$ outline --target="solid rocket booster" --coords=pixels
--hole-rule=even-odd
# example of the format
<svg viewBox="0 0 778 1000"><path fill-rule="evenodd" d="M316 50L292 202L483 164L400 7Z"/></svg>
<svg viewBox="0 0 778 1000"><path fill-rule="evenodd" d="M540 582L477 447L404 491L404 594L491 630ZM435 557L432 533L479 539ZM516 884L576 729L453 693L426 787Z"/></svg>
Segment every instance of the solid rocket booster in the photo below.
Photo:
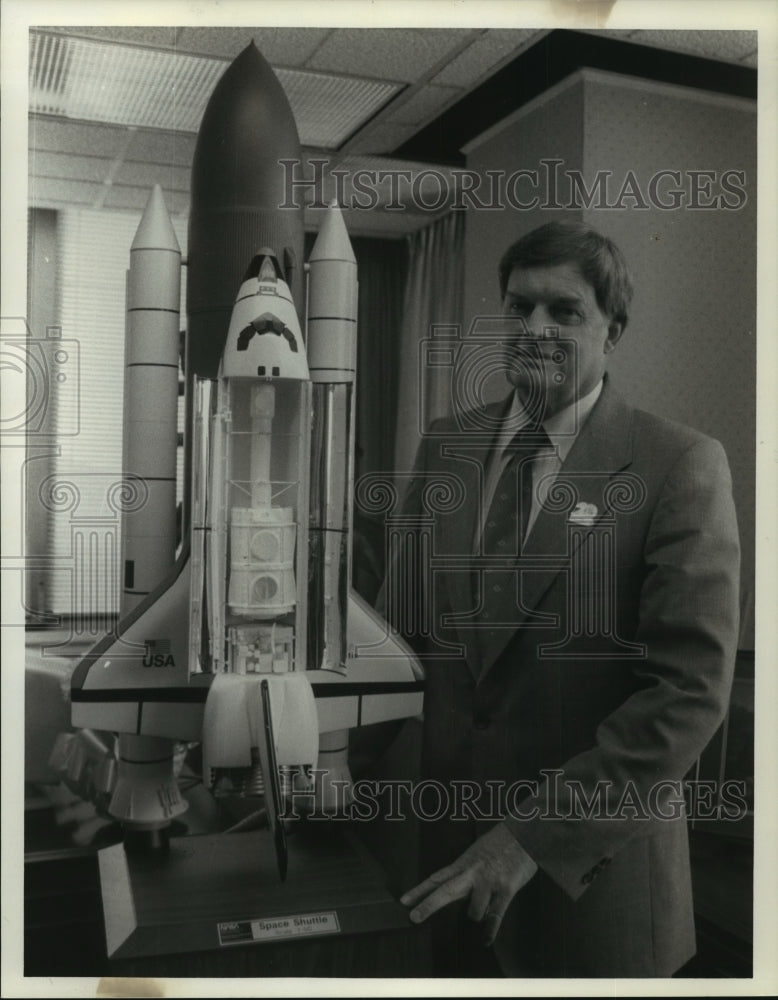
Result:
<svg viewBox="0 0 778 1000"><path fill-rule="evenodd" d="M125 433L123 466L127 498L123 520L124 572L121 612L123 617L156 587L174 563L176 543L176 464L180 287L181 252L158 184L150 195L130 250L130 264L127 276L125 376Z"/></svg>
<svg viewBox="0 0 778 1000"><path fill-rule="evenodd" d="M301 312L303 236L302 207L288 205L283 160L299 161L301 155L297 129L289 102L278 79L252 42L231 64L220 79L206 107L197 140L192 169L188 253L187 314L187 370L205 378L216 378L235 299L247 262L252 260L260 247L272 247L297 308Z"/></svg>
<svg viewBox="0 0 778 1000"><path fill-rule="evenodd" d="M308 634L309 667L345 672L347 655L347 610L350 582L354 436L354 392L356 361L357 292L357 264L340 210L334 202L327 212L309 260L307 346L313 393L310 517L310 574Z"/></svg>
<svg viewBox="0 0 778 1000"><path fill-rule="evenodd" d="M309 545L310 549L310 579L308 609L308 667L346 674L348 651L348 609L351 579L351 540L354 446L354 403L358 289L356 261L340 209L335 202L329 207L308 263L308 352L313 392ZM343 804L336 787L349 788L352 782L348 766L348 730L342 730L320 735L316 795L318 805L327 812L335 811Z"/></svg>
<svg viewBox="0 0 778 1000"><path fill-rule="evenodd" d="M124 570L121 609L123 619L153 591L174 566L176 549L176 465L181 252L158 184L150 194L132 244L126 286L125 369L124 399L125 431L123 454L124 502L122 534ZM164 827L187 808L174 777L174 741L119 732L115 765L115 779L108 811L128 827L147 831Z"/></svg>
<svg viewBox="0 0 778 1000"><path fill-rule="evenodd" d="M356 364L357 283L357 265L342 213L336 201L328 208L308 261L310 278L308 309L308 361L312 382L340 384L354 384Z"/></svg>

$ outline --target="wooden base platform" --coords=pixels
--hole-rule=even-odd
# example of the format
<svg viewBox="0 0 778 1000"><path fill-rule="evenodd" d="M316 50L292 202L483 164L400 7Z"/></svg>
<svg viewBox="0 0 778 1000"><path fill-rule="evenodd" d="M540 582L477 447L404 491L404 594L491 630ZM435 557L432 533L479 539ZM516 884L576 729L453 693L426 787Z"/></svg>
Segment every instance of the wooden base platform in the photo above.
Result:
<svg viewBox="0 0 778 1000"><path fill-rule="evenodd" d="M387 891L383 871L345 826L312 824L288 837L289 862L286 882L279 879L272 840L267 832L174 837L167 851L158 856L131 854L120 844L102 850L98 853L108 958L119 960L211 952L232 952L246 948L261 949L281 944L390 931L413 930L405 910Z"/></svg>

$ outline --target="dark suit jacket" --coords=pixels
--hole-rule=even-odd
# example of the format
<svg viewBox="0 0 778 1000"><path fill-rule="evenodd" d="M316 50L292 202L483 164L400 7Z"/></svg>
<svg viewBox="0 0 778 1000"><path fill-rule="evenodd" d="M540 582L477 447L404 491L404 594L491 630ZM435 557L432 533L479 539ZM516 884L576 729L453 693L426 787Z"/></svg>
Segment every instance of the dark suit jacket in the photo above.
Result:
<svg viewBox="0 0 778 1000"><path fill-rule="evenodd" d="M728 466L721 444L695 431L630 407L606 381L600 398L574 443L548 502L535 523L511 577L485 575L479 583L468 568L481 483L470 417L440 422L421 447L404 513L423 512L432 495L425 486L454 476L459 496L434 513L430 583L426 597L433 607L434 636L407 636L422 656L427 675L422 776L445 783L464 778L497 795L512 832L541 869L514 901L495 948L508 975L525 968L543 975L667 976L695 953L686 822L676 790L722 720L728 703L738 632L739 545ZM484 819L421 823L429 870L449 863L495 818L490 799L482 799Z"/></svg>

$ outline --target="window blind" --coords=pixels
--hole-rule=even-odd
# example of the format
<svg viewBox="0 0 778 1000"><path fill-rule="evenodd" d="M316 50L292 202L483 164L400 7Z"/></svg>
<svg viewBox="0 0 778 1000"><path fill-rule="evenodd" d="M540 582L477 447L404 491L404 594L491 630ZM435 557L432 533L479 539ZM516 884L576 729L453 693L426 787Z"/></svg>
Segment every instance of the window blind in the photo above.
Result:
<svg viewBox="0 0 778 1000"><path fill-rule="evenodd" d="M66 392L52 383L52 404L56 412L58 454L53 461L53 473L40 485L40 499L47 516L49 569L46 575L46 605L54 613L86 619L116 614L120 608L121 504L125 318L125 280L130 248L141 215L88 210L61 211L58 222L60 307L62 348L78 370L76 392L71 378ZM183 255L186 251L186 221L172 220ZM177 490L180 501L183 479L182 448L178 449ZM185 271L182 275L182 328L184 324ZM178 428L183 430L181 413Z"/></svg>

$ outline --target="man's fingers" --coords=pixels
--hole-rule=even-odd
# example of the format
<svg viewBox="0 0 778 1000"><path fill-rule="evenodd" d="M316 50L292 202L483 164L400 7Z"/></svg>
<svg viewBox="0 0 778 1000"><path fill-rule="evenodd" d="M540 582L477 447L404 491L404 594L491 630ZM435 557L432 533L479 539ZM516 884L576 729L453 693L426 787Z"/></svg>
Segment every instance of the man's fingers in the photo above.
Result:
<svg viewBox="0 0 778 1000"><path fill-rule="evenodd" d="M467 914L470 919L476 922L482 921L488 909L491 898L491 889L487 886L480 883L476 883L471 894Z"/></svg>
<svg viewBox="0 0 778 1000"><path fill-rule="evenodd" d="M444 883L455 874L454 869L449 866L434 873L421 883L409 890L402 896L400 897L400 901L403 905L410 906L422 899L435 889Z"/></svg>
<svg viewBox="0 0 778 1000"><path fill-rule="evenodd" d="M469 893L472 883L466 875L457 875L446 882L431 893L416 906L410 913L410 918L413 922L418 923L426 919L436 911L465 896Z"/></svg>
<svg viewBox="0 0 778 1000"><path fill-rule="evenodd" d="M483 921L483 936L484 944L487 948L493 944L499 931L502 920L502 914L495 913L490 910L486 914Z"/></svg>
<svg viewBox="0 0 778 1000"><path fill-rule="evenodd" d="M483 937L485 946L489 947L493 944L499 931L503 918L512 898L512 896L503 892L497 892L491 898L483 920Z"/></svg>
<svg viewBox="0 0 778 1000"><path fill-rule="evenodd" d="M400 901L411 908L410 919L415 923L421 923L438 910L459 899L468 899L468 916L474 921L482 924L487 942L491 943L497 935L503 916L513 896L534 873L524 862L529 858L510 833L498 826L475 841L456 862L438 871L402 896ZM534 861L529 864L535 869Z"/></svg>

